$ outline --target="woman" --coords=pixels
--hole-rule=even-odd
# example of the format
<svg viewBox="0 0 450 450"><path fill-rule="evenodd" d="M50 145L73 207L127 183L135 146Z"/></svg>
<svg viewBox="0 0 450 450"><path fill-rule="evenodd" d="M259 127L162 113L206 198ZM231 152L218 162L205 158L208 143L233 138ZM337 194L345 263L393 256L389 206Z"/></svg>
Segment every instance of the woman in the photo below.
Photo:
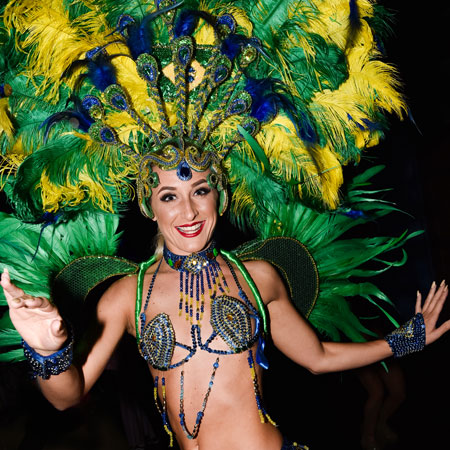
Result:
<svg viewBox="0 0 450 450"><path fill-rule="evenodd" d="M118 280L99 300L96 335L80 364L71 364L72 343L68 326L47 299L29 297L4 274L1 281L15 327L23 335L25 351L45 396L60 410L79 402L97 380L125 331L135 336L152 373L165 427L184 449L281 449L283 438L265 411L258 384L265 361L262 351L267 321L273 341L287 356L315 373L353 368L422 348L426 341L421 315L389 338L364 344L322 343L292 306L284 285L274 269L264 261L232 262L215 248L212 239L218 215L225 212L231 192L231 213L243 228L252 228L259 237L288 236L302 241L303 224L313 225L305 205L338 208L343 164L359 161L363 150L383 137L385 111L402 115L407 106L398 92L396 70L381 60L379 38L382 34L381 9L362 1L312 2L312 6L285 0L267 9L255 2L242 2L145 0L116 5L109 2L51 2L11 0L2 10L2 27L10 32L1 48L6 72L0 88L2 168L0 180L19 220L41 224L37 246L51 226L70 225L73 217L99 211L116 212L137 192L142 213L157 222L165 242L164 257L136 275ZM422 308L419 294L416 309L424 315L427 344L435 340L450 327L449 322L436 329L435 324L447 294L447 285L433 286ZM367 259L355 248L350 263L337 269L346 273L400 241L376 241ZM362 287L355 284L333 298L334 313L345 303L344 296L359 293L384 297L368 282ZM341 214L317 220L320 231L312 240L330 248L329 222L339 222ZM14 265L15 243L2 252ZM355 201L360 208L366 191L361 189ZM111 229L96 234L107 242ZM337 223L337 236L350 226ZM52 254L54 241L50 235L47 250Z"/></svg>
<svg viewBox="0 0 450 450"><path fill-rule="evenodd" d="M287 443L265 412L261 402L258 384L263 369L252 361L258 350L258 337L262 333L255 299L241 272L219 253L215 258L219 267L215 287L205 291L204 307L180 285L180 277L172 262L178 258L210 248L217 220L218 192L207 183L210 170L202 172L193 171L190 180L181 180L174 169L166 171L154 166L160 184L152 190L151 206L166 246L165 257L147 270L143 282L143 296L146 300L139 311L145 323L135 324L136 275L125 277L113 284L100 300L97 309L98 338L91 344L85 360L79 367L73 364L61 373L38 381L43 393L57 409L64 409L79 402L99 377L123 334L140 335L140 353L149 359L149 368L157 386L165 427L174 432L181 449L263 449L300 448ZM322 373L360 367L392 356L390 344L382 339L364 343L345 343L320 342L313 331L292 306L285 288L274 268L262 261L251 261L245 264L260 293L270 317L270 332L274 343L284 354L313 373ZM11 319L27 344L41 355L49 355L59 350L68 337L68 331L56 308L45 299L30 297L11 283L6 270L1 281L10 309ZM438 288L434 283L423 305L421 295L417 294L416 313L422 313L426 332L426 344L432 343L450 328L450 320L436 328L436 322L448 293L448 286L443 281ZM220 333L226 328L225 320L230 320L238 338L248 343L249 349L233 347L233 336L227 342ZM177 344L172 355L170 349L173 344L162 343L163 351L156 351L151 342L164 339L158 331L167 332L172 326ZM245 331L245 324L233 322L233 313L243 314L243 322L250 318L251 330ZM209 320L224 311L225 317ZM159 329L153 320L161 320Z"/></svg>

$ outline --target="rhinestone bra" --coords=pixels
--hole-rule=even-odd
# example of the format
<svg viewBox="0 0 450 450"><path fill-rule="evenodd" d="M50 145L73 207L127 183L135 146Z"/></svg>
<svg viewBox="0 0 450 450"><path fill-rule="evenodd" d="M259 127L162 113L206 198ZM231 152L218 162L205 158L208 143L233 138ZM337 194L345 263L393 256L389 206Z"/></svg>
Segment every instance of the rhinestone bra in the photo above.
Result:
<svg viewBox="0 0 450 450"><path fill-rule="evenodd" d="M140 353L151 366L159 370L169 370L184 364L199 350L219 355L226 355L240 353L252 347L260 336L260 318L257 310L249 300L240 285L233 268L229 265L232 274L238 288L241 300L227 295L218 295L211 300L211 312L210 323L213 330L211 334L206 340L202 339L200 326L196 324L191 324L191 341L189 345L177 342L174 329L169 316L165 313L160 313L145 325L145 315L147 303L141 316L141 329L139 345ZM172 363L172 357L176 346L182 348L188 353L182 360ZM213 349L212 342L218 336L228 345L228 350ZM159 266L149 287L150 295ZM255 332L252 331L251 319L255 320Z"/></svg>

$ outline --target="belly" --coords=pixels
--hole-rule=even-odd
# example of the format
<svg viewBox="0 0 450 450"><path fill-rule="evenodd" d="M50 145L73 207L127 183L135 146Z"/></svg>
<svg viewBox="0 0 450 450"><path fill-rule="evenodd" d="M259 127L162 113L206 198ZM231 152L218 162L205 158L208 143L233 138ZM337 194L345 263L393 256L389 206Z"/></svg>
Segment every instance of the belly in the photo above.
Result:
<svg viewBox="0 0 450 450"><path fill-rule="evenodd" d="M261 395L259 388L262 371L258 366L252 370L249 364L249 351L238 354L219 356L218 367L214 367L218 356L203 351L197 353L189 362L178 368L165 372L159 372L151 369L153 375L160 378L159 395L162 401L161 380L165 377L167 413L170 423L180 447L187 450L199 449L210 450L255 449L280 450L282 439L280 433L264 414L262 399L257 397ZM194 435L192 439L188 438L188 434ZM180 412L185 416L180 418ZM202 417L198 420L199 412Z"/></svg>

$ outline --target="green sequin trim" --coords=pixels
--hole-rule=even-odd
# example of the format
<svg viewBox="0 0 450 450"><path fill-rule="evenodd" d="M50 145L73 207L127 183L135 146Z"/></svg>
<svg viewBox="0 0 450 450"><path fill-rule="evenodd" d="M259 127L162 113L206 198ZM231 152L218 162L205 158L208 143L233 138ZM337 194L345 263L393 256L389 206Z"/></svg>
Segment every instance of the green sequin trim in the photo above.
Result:
<svg viewBox="0 0 450 450"><path fill-rule="evenodd" d="M139 325L140 323L140 312L142 307L143 285L144 278L145 274L149 267L155 263L157 258L154 254L149 260L144 262L139 265L139 270L137 278L136 306L135 311L135 317L136 337L137 343L139 347L140 339Z"/></svg>
<svg viewBox="0 0 450 450"><path fill-rule="evenodd" d="M224 250L220 250L221 254L230 260L240 271L251 290L256 301L259 313L263 321L263 325L264 333L267 334L268 328L268 323L267 312L264 303L257 287L243 263L232 253Z"/></svg>

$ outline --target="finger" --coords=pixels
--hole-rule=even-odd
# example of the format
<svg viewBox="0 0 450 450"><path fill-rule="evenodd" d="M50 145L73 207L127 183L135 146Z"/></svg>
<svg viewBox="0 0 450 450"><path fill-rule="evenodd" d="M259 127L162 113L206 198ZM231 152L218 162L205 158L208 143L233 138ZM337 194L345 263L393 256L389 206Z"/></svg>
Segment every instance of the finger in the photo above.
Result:
<svg viewBox="0 0 450 450"><path fill-rule="evenodd" d="M67 329L63 320L61 319L56 319L50 324L50 328L51 334L55 336L56 337L63 337L67 335Z"/></svg>
<svg viewBox="0 0 450 450"><path fill-rule="evenodd" d="M14 300L12 299L19 298L25 295L23 290L19 288L12 283L10 278L9 271L5 268L3 273L1 279L0 283L3 288L7 301Z"/></svg>
<svg viewBox="0 0 450 450"><path fill-rule="evenodd" d="M422 296L420 292L418 291L417 290L416 303L415 308L415 312L416 314L422 312Z"/></svg>
<svg viewBox="0 0 450 450"><path fill-rule="evenodd" d="M450 330L450 320L448 320L445 322L436 329L433 332L430 336L427 336L426 341L427 344L431 343L435 341L439 338L445 333Z"/></svg>
<svg viewBox="0 0 450 450"><path fill-rule="evenodd" d="M440 285L439 287L430 300L428 304L428 309L429 311L433 311L438 305L442 305L445 300L446 296L446 293L445 295L447 285L445 284L445 280L443 280Z"/></svg>
<svg viewBox="0 0 450 450"><path fill-rule="evenodd" d="M42 297L33 297L25 294L21 299L22 301L22 305L27 308L32 309L39 309L43 311L44 312L48 312L53 309L53 306L46 298Z"/></svg>
<svg viewBox="0 0 450 450"><path fill-rule="evenodd" d="M434 280L431 285L430 289L424 303L422 308L425 309L427 309L436 291L436 284Z"/></svg>
<svg viewBox="0 0 450 450"><path fill-rule="evenodd" d="M438 292L435 296L436 298L434 304L430 305L430 312L432 312L436 317L439 316L439 315L443 308L448 294L448 287L449 286L445 285Z"/></svg>

